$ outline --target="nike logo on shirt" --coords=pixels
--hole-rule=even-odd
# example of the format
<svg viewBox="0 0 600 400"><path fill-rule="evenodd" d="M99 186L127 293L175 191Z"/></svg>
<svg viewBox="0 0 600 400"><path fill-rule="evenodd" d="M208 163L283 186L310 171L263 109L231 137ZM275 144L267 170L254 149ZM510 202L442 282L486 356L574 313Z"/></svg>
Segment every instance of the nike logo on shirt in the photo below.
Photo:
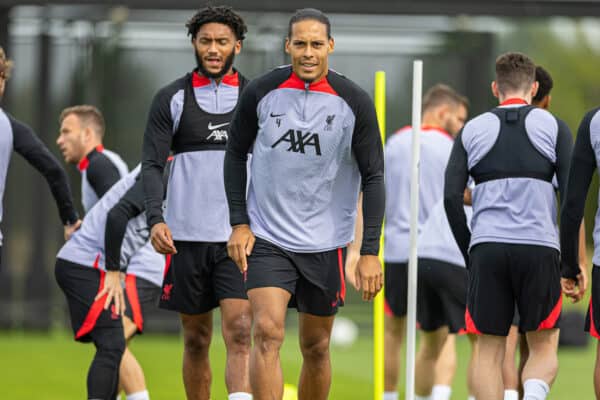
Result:
<svg viewBox="0 0 600 400"><path fill-rule="evenodd" d="M216 125L212 125L212 122L209 122L208 127L209 130L212 130L220 128L230 124L230 122L228 122Z"/></svg>
<svg viewBox="0 0 600 400"><path fill-rule="evenodd" d="M285 113L279 114L275 114L271 112L270 115L270 117L277 118L275 117L280 117L285 115Z"/></svg>

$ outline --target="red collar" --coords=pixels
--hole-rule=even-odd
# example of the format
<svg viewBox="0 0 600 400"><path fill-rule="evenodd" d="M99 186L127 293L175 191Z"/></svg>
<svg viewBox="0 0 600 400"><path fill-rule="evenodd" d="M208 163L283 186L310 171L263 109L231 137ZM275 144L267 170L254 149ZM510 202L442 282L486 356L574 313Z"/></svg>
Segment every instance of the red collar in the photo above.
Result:
<svg viewBox="0 0 600 400"><path fill-rule="evenodd" d="M192 81L193 87L200 87L208 85L212 82L210 78L200 75L196 70L192 74ZM227 74L222 77L221 83L236 87L239 86L239 76L237 70L232 74Z"/></svg>
<svg viewBox="0 0 600 400"><path fill-rule="evenodd" d="M422 125L421 128L421 130L431 130L436 131L452 139L453 139L452 135L451 135L445 130L439 127L437 127L429 125Z"/></svg>
<svg viewBox="0 0 600 400"><path fill-rule="evenodd" d="M336 91L332 88L328 81L326 76L317 81L309 83L307 87L305 80L304 81L296 74L292 71L290 76L287 80L280 84L278 88L290 88L294 89L307 90L317 92L322 92L331 94L338 95Z"/></svg>
<svg viewBox="0 0 600 400"><path fill-rule="evenodd" d="M509 98L500 103L500 106L511 105L519 104L522 105L528 105L529 103L525 100L521 98Z"/></svg>
<svg viewBox="0 0 600 400"><path fill-rule="evenodd" d="M90 163L89 158L94 152L98 152L101 153L105 150L102 144L101 144L97 146L89 153L78 163L77 167L79 171L83 171L87 169Z"/></svg>

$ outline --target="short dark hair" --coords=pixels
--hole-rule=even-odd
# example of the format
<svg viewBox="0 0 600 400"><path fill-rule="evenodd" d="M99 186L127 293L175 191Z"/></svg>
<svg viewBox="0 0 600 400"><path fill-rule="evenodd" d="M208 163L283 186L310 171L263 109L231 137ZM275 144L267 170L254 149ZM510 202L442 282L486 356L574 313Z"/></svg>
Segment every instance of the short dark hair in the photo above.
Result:
<svg viewBox="0 0 600 400"><path fill-rule="evenodd" d="M448 85L438 83L427 90L423 98L423 102L422 111L424 112L444 104L448 104L454 107L461 105L468 109L469 103L467 98L461 95Z"/></svg>
<svg viewBox="0 0 600 400"><path fill-rule="evenodd" d="M289 21L288 30L288 38L292 37L292 28L294 24L302 21L309 20L314 20L321 23L326 26L326 29L328 38L331 38L331 25L328 17L321 11L317 9L313 8L304 8L296 11L292 16Z"/></svg>
<svg viewBox="0 0 600 400"><path fill-rule="evenodd" d="M7 80L10 76L12 69L13 65L13 61L7 58L3 48L0 45L0 77L1 77Z"/></svg>
<svg viewBox="0 0 600 400"><path fill-rule="evenodd" d="M242 17L233 10L232 7L226 6L209 6L200 10L186 23L186 27L188 30L188 36L191 36L192 40L195 38L202 25L209 23L220 23L229 26L238 40L243 41L247 32L247 27Z"/></svg>
<svg viewBox="0 0 600 400"><path fill-rule="evenodd" d="M509 52L501 55L497 58L495 67L496 73L496 81L499 92L504 93L508 91L520 91L525 90L535 82L535 64L527 55L517 52Z"/></svg>
<svg viewBox="0 0 600 400"><path fill-rule="evenodd" d="M105 121L103 115L97 107L91 105L87 105L77 105L66 108L62 111L59 117L59 123L61 124L66 117L70 115L74 115L78 117L83 126L92 126L92 128L100 138L103 138L105 133Z"/></svg>
<svg viewBox="0 0 600 400"><path fill-rule="evenodd" d="M536 94L533 99L533 102L540 102L544 98L549 95L553 87L553 80L550 74L547 70L540 66L536 66L535 79L539 84L538 90Z"/></svg>

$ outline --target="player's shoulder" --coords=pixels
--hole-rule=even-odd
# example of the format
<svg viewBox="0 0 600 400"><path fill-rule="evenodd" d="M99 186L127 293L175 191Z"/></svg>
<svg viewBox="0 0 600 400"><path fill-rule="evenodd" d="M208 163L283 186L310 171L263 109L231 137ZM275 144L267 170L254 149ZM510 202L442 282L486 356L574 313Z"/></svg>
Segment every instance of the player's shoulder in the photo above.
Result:
<svg viewBox="0 0 600 400"><path fill-rule="evenodd" d="M491 130L499 130L500 126L500 120L498 116L492 112L488 111L480 114L469 120L465 124L462 131L463 135L478 132L485 132Z"/></svg>
<svg viewBox="0 0 600 400"><path fill-rule="evenodd" d="M164 101L169 101L179 91L184 89L186 84L190 81L191 77L191 73L187 73L187 74L172 81L159 89L156 93L155 98Z"/></svg>
<svg viewBox="0 0 600 400"><path fill-rule="evenodd" d="M99 146L91 152L86 156L87 162L87 166L88 174L97 174L101 175L110 172L114 170L118 170L115 160L115 158L121 159L117 154L109 150L104 149L102 146Z"/></svg>
<svg viewBox="0 0 600 400"><path fill-rule="evenodd" d="M363 105L367 103L372 104L371 98L367 92L356 83L344 75L332 69L330 69L327 76L327 80L333 90L351 106L359 105Z"/></svg>
<svg viewBox="0 0 600 400"><path fill-rule="evenodd" d="M591 131L598 133L600 133L600 107L596 107L586 112L582 120L582 124Z"/></svg>
<svg viewBox="0 0 600 400"><path fill-rule="evenodd" d="M250 81L245 90L255 93L258 97L262 97L269 92L277 88L290 77L292 73L292 69L290 65L283 65L273 69Z"/></svg>
<svg viewBox="0 0 600 400"><path fill-rule="evenodd" d="M528 130L542 130L547 132L556 133L558 132L560 127L566 127L566 124L561 120L548 111L541 108L535 107L530 110L527 115L525 121L527 131Z"/></svg>

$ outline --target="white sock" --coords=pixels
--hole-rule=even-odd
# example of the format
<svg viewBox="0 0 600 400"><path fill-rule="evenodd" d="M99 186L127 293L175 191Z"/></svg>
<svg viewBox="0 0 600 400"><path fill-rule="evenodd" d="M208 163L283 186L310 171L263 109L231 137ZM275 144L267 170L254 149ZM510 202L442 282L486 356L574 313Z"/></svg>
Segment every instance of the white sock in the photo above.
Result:
<svg viewBox="0 0 600 400"><path fill-rule="evenodd" d="M469 395L467 400L476 400L475 396Z"/></svg>
<svg viewBox="0 0 600 400"><path fill-rule="evenodd" d="M519 400L519 394L517 390L510 389L504 391L504 400Z"/></svg>
<svg viewBox="0 0 600 400"><path fill-rule="evenodd" d="M395 392L384 392L383 395L383 400L398 400L399 398L398 392L394 391Z"/></svg>
<svg viewBox="0 0 600 400"><path fill-rule="evenodd" d="M126 400L150 400L149 394L147 390L143 390L145 391L142 391L130 394L126 396Z"/></svg>
<svg viewBox="0 0 600 400"><path fill-rule="evenodd" d="M432 389L431 399L434 400L450 400L450 398L452 391L451 387L446 385L434 385Z"/></svg>
<svg viewBox="0 0 600 400"><path fill-rule="evenodd" d="M538 379L527 379L523 384L524 391L524 395L523 400L545 400L550 389L547 383L542 380Z"/></svg>
<svg viewBox="0 0 600 400"><path fill-rule="evenodd" d="M228 400L252 400L252 395L248 393L242 392L236 392L228 395Z"/></svg>
<svg viewBox="0 0 600 400"><path fill-rule="evenodd" d="M431 395L425 396L421 396L415 395L415 400L432 400L432 399Z"/></svg>

